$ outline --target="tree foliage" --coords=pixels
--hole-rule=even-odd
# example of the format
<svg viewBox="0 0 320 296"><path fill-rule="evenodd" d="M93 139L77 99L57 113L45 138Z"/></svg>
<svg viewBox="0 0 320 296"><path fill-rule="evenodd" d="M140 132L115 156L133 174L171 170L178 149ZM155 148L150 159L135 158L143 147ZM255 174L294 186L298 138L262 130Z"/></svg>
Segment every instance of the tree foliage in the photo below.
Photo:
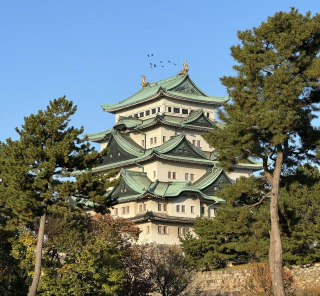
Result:
<svg viewBox="0 0 320 296"><path fill-rule="evenodd" d="M223 167L231 170L238 160L251 156L262 159L265 178L271 187L270 211L271 223L270 237L269 260L274 293L278 295L284 295L284 287L282 277L282 249L278 210L279 187L283 172L287 173L303 161L312 161L318 163L320 130L312 125L312 121L316 116L314 112L319 110L316 104L320 102L320 84L319 77L320 59L319 55L320 47L320 15L311 16L310 11L305 15L300 14L296 9L292 8L290 12L278 12L258 27L251 30L239 31L238 36L242 45L231 46L231 54L238 63L233 67L237 74L232 77L222 77L221 81L226 87L232 101L219 112L219 117L225 124L224 128L214 127L213 131L205 136L206 140L217 149L218 160Z"/></svg>
<svg viewBox="0 0 320 296"><path fill-rule="evenodd" d="M208 269L224 267L229 263L237 264L255 261L264 261L268 255L270 221L268 205L268 200L264 200L259 206L251 206L260 201L263 195L262 190L266 191L263 179L254 177L248 178L241 177L236 184L224 185L222 190L218 193L220 197L229 197L227 203L217 210L217 215L214 219L202 218L197 218L194 229L196 236L189 234L182 240L182 249L190 258L195 267ZM320 248L319 244L320 236L320 218L319 203L320 175L317 167L312 167L306 164L298 169L295 174L287 176L286 185L280 191L279 212L284 254L283 259L285 264L289 265L296 264L308 264L320 261Z"/></svg>
<svg viewBox="0 0 320 296"><path fill-rule="evenodd" d="M42 266L42 273L37 292L42 295L128 295L132 290L130 274L131 267L123 262L130 262L130 258L134 259L136 255L136 241L140 231L132 222L121 218L115 220L109 215L96 214L92 216L86 214L79 208L61 202L51 206L48 212L45 232L46 236L44 243ZM32 229L25 229L13 245L13 255L20 262L19 266L27 273L32 273L35 257L34 251L36 243L36 236ZM147 295L141 293L135 295Z"/></svg>

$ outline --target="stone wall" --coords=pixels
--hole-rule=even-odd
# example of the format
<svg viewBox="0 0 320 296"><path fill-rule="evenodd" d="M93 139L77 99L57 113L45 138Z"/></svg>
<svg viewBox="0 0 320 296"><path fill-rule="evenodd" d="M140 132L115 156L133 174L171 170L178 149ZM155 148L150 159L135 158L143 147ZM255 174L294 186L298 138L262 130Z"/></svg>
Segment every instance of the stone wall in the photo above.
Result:
<svg viewBox="0 0 320 296"><path fill-rule="evenodd" d="M227 269L202 272L198 272L190 288L193 290L201 291L201 293L191 294L195 295L197 294L203 296L230 296L243 295L245 291L243 287L245 280L250 274L250 268L244 268L240 266ZM313 286L320 285L320 262L313 265L294 266L290 269L294 279L297 290L301 290L304 288L309 288Z"/></svg>

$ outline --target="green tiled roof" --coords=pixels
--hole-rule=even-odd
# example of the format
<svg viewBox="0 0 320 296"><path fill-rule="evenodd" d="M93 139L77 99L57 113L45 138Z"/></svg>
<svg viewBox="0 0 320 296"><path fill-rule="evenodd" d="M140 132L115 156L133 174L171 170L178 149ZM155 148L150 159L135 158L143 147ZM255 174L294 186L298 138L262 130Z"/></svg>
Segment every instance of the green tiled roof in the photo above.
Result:
<svg viewBox="0 0 320 296"><path fill-rule="evenodd" d="M176 197L180 195L184 192L193 192L199 196L199 198L209 201L218 202L222 202L223 200L215 196L209 196L203 193L196 185L186 181L182 182L161 182L157 180L153 182L148 178L146 173L127 170L122 169L121 174L122 180L132 191L140 193L138 194L128 195L119 197L117 201L126 201L135 199L143 196L149 193L156 197L167 198L171 198Z"/></svg>
<svg viewBox="0 0 320 296"><path fill-rule="evenodd" d="M223 170L220 168L213 168L211 172L207 172L204 176L197 180L194 184L196 186L200 189L203 189L217 180L219 176L223 173Z"/></svg>
<svg viewBox="0 0 320 296"><path fill-rule="evenodd" d="M219 97L209 96L204 93L200 88L196 86L187 73L186 74L173 76L169 78L156 82L148 84L146 87L142 87L139 91L126 99L114 104L103 104L102 107L104 110L109 112L114 113L118 110L139 104L146 101L152 100L163 94L169 96L184 100L196 102L204 102L210 104L217 105L221 105L228 101L228 97ZM188 86L183 88L184 84Z"/></svg>
<svg viewBox="0 0 320 296"><path fill-rule="evenodd" d="M85 136L87 136L90 141L95 141L100 142L98 141L104 140L106 135L111 133L112 129L113 128L100 132L92 134L85 134Z"/></svg>
<svg viewBox="0 0 320 296"><path fill-rule="evenodd" d="M207 121L208 125L220 125L220 123L214 122L209 119L203 115L203 111L204 110L200 109L194 112L183 118L180 117L162 114L157 113L154 117L143 120L131 116L125 117L124 116L119 118L118 122L114 125L114 129L120 129L123 125L127 129L142 129L147 127L158 123L172 126L188 128L201 130L205 131L209 131L211 128L208 126L204 126L196 121L201 115ZM91 141L98 142L105 140L111 133L113 129L108 130L93 134L86 134Z"/></svg>
<svg viewBox="0 0 320 296"><path fill-rule="evenodd" d="M119 146L125 150L129 153L137 157L141 157L144 153L144 149L134 142L128 134L123 134L119 132L115 131L113 131L111 135Z"/></svg>
<svg viewBox="0 0 320 296"><path fill-rule="evenodd" d="M148 177L147 178L147 173L143 172L138 172L130 171L123 169L122 168L121 173L122 178L126 184L134 190L141 193L144 193L151 184L152 183Z"/></svg>
<svg viewBox="0 0 320 296"><path fill-rule="evenodd" d="M141 147L134 142L130 137L118 132L113 131L110 138L110 142L114 138L119 146L124 150L131 154L137 156L134 158L123 160L116 161L115 158L112 158L112 162L102 165L96 167L92 169L94 173L95 172L102 171L117 167L122 167L130 165L133 163L139 163L155 157L163 159L171 160L176 162L180 162L195 163L207 165L214 166L214 163L206 157L206 155L199 149L193 145L187 140L185 135L181 134L173 137L169 140L161 145L155 148L144 151ZM169 153L178 146L183 140L189 146L190 151L194 151L192 156L183 154L179 155Z"/></svg>

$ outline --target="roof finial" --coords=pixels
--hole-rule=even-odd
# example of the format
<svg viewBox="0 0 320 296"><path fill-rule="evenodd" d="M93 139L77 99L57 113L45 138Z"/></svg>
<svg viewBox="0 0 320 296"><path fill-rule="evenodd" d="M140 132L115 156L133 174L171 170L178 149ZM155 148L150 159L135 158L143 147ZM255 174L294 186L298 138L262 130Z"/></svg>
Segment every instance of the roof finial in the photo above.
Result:
<svg viewBox="0 0 320 296"><path fill-rule="evenodd" d="M142 75L141 74L141 78L142 80L140 84L143 86L141 87L145 87L150 83L146 82L146 76Z"/></svg>
<svg viewBox="0 0 320 296"><path fill-rule="evenodd" d="M183 64L183 68L184 67L181 71L180 74L183 74L189 71L189 69L187 61L186 60Z"/></svg>

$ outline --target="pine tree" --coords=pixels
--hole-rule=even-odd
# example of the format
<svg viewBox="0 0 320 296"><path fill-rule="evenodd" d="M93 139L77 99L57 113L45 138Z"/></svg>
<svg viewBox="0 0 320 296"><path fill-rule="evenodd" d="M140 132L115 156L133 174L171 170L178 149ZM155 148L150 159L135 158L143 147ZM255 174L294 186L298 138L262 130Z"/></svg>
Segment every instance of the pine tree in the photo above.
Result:
<svg viewBox="0 0 320 296"><path fill-rule="evenodd" d="M248 263L253 260L260 260L265 258L268 252L269 232L270 224L268 220L269 213L265 202L258 207L253 207L253 205L259 202L264 194L264 184L262 179L253 177L249 178L241 177L237 183L224 185L222 190L216 193L222 198L227 199L227 202L217 209L217 216L214 218L197 218L194 228L195 235L189 234L183 238L181 238L182 248L196 267L208 269L226 267L227 263L238 264Z"/></svg>
<svg viewBox="0 0 320 296"><path fill-rule="evenodd" d="M181 239L183 251L188 255L195 266L199 268L215 268L224 267L230 262L234 264L247 263L254 261L265 261L268 254L270 220L270 215L268 207L269 198L262 200L268 188L264 188L264 179L252 177L248 178L242 177L235 184L225 184L223 188L217 195L228 200L217 211L217 215L214 219L202 218L197 218L194 228L195 236L190 233L185 237ZM301 264L311 264L320 261L320 216L318 195L320 191L320 176L318 168L306 164L297 169L294 174L284 176L282 183L286 186L280 187L279 215L284 255L283 260L286 265Z"/></svg>
<svg viewBox="0 0 320 296"><path fill-rule="evenodd" d="M314 112L319 110L315 104L320 102L319 70L320 66L320 14L311 17L310 11L305 15L300 14L296 9L292 8L290 12L280 12L269 18L257 28L237 32L242 45L231 46L231 54L238 63L233 67L237 74L233 77L225 77L221 78L222 83L226 86L232 101L225 106L224 110L219 112L219 117L225 124L224 129L214 128L212 132L205 137L210 144L217 148L218 159L224 168L231 169L238 159L245 158L249 155L263 160L264 176L271 187L270 212L271 224L270 237L269 260L273 291L275 295L284 295L284 288L282 276L282 248L278 209L279 185L283 174L303 161L316 161L316 150L319 145L320 131L312 125L312 120L316 117Z"/></svg>
<svg viewBox="0 0 320 296"><path fill-rule="evenodd" d="M99 206L105 209L112 202L104 200L105 191L104 178L93 175L90 171L78 177L76 182L69 178L74 170L86 170L97 164L100 156L85 139L80 138L84 128L77 129L69 126L70 118L76 111L77 107L63 97L51 101L46 110L42 111L24 118L24 123L21 129L15 128L21 138L15 141L10 138L4 143L0 143L0 170L3 181L0 185L0 206L2 211L6 211L5 215L9 216L8 224L33 222L35 218L39 218L39 224L37 236L36 260L32 284L29 291L29 295L35 295L40 276L43 240L48 207L58 201L67 201L70 196L74 195L101 201Z"/></svg>

